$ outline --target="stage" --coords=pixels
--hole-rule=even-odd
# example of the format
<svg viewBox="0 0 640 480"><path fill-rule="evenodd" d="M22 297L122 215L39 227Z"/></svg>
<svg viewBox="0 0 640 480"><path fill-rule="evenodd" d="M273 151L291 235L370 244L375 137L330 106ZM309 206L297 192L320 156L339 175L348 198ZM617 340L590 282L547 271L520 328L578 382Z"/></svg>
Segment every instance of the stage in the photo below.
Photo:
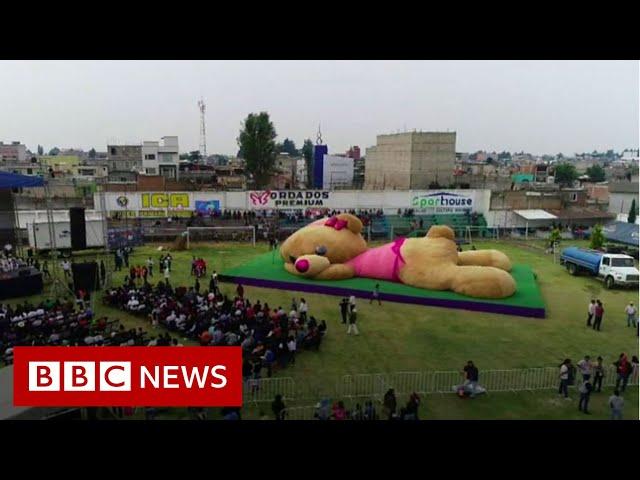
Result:
<svg viewBox="0 0 640 480"><path fill-rule="evenodd" d="M0 300L12 298L21 297L39 294L43 291L43 282L42 273L33 268L23 268L22 271L26 273L21 275L18 271L0 274Z"/></svg>
<svg viewBox="0 0 640 480"><path fill-rule="evenodd" d="M278 253L268 252L241 266L229 269L219 274L220 282L239 283L243 285L339 296L353 296L370 299L375 283L380 283L380 299L384 301L476 311L518 316L540 318L545 318L545 306L533 272L528 265L515 265L511 273L517 283L517 290L514 295L506 299L495 300L471 298L448 291L425 290L397 283L371 279L357 278L335 281L326 281L312 280L290 274L284 270L283 260Z"/></svg>

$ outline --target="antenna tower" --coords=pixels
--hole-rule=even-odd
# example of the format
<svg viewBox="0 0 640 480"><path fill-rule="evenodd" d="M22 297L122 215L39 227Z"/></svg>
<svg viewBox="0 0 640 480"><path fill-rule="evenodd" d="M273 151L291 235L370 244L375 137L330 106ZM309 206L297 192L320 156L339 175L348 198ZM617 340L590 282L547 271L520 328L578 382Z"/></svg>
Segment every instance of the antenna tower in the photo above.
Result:
<svg viewBox="0 0 640 480"><path fill-rule="evenodd" d="M205 114L206 106L202 98L198 101L198 105L200 112L200 152L202 157L205 162L207 157L206 142Z"/></svg>

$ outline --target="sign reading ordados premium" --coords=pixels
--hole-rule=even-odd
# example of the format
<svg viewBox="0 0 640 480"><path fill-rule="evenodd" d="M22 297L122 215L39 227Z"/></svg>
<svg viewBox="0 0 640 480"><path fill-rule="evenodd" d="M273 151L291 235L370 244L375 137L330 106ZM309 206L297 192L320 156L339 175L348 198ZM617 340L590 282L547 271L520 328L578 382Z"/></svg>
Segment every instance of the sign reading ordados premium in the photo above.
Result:
<svg viewBox="0 0 640 480"><path fill-rule="evenodd" d="M247 204L249 208L258 209L288 209L292 208L329 207L329 203L331 192L322 190L294 191L265 190L263 191L249 191Z"/></svg>
<svg viewBox="0 0 640 480"><path fill-rule="evenodd" d="M474 206L473 197L451 192L438 192L426 194L417 195L412 198L412 208L422 212L441 213L461 213L473 210Z"/></svg>

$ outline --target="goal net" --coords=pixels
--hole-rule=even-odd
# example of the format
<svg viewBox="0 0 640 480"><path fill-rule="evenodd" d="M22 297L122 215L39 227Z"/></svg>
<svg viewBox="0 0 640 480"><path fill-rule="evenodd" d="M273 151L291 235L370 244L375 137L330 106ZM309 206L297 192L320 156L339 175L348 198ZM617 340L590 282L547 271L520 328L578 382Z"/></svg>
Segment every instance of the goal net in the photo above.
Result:
<svg viewBox="0 0 640 480"><path fill-rule="evenodd" d="M188 227L186 233L186 244L187 250L192 243L207 242L251 242L254 247L256 242L255 228L252 226L231 226L229 227Z"/></svg>

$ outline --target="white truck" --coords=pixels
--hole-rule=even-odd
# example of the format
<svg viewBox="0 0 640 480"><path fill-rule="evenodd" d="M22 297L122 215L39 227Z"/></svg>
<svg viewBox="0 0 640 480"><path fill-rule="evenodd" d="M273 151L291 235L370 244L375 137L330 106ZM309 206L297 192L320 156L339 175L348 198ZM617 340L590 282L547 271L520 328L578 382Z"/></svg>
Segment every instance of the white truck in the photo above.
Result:
<svg viewBox="0 0 640 480"><path fill-rule="evenodd" d="M561 254L560 261L571 275L575 275L584 272L603 280L607 288L612 288L617 285L633 287L638 288L640 271L636 268L634 259L627 255L606 253L598 251L575 247L567 247Z"/></svg>

